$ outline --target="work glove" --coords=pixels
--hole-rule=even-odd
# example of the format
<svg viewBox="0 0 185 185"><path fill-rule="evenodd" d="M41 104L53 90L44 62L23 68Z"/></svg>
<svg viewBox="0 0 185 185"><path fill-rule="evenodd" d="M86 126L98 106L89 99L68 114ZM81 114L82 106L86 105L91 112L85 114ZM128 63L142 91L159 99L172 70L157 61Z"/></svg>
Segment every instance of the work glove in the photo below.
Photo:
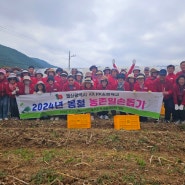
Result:
<svg viewBox="0 0 185 185"><path fill-rule="evenodd" d="M136 64L136 60L134 59L133 58L132 64Z"/></svg>
<svg viewBox="0 0 185 185"><path fill-rule="evenodd" d="M16 87L15 91L19 91L19 89L20 88Z"/></svg>
<svg viewBox="0 0 185 185"><path fill-rule="evenodd" d="M175 110L178 110L179 108L178 104L175 104Z"/></svg>
<svg viewBox="0 0 185 185"><path fill-rule="evenodd" d="M184 105L180 105L179 108L179 110L183 110L184 109Z"/></svg>
<svg viewBox="0 0 185 185"><path fill-rule="evenodd" d="M16 95L16 90L14 90L13 92L12 90L12 95Z"/></svg>
<svg viewBox="0 0 185 185"><path fill-rule="evenodd" d="M37 94L40 95L43 93L40 91L38 91Z"/></svg>

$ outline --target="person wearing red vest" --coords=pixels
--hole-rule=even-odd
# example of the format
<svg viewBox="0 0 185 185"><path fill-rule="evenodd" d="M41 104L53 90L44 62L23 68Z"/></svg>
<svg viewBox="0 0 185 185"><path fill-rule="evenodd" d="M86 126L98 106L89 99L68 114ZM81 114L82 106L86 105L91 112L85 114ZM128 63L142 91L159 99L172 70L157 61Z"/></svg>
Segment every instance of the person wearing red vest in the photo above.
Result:
<svg viewBox="0 0 185 185"><path fill-rule="evenodd" d="M129 74L127 77L127 81L129 85L129 91L133 91L134 90L134 86L136 82L136 80L134 76L134 74Z"/></svg>
<svg viewBox="0 0 185 185"><path fill-rule="evenodd" d="M16 99L16 95L19 95L20 88L20 84L18 83L18 79L14 73L11 73L8 77L8 82L7 86L6 91L9 97L9 101L10 105L9 106L11 107L9 107L11 115L11 118L16 120L19 119L19 113L17 104Z"/></svg>
<svg viewBox="0 0 185 185"><path fill-rule="evenodd" d="M7 82L6 75L6 71L4 69L0 69L0 120L1 122L4 118L4 120L8 120L8 98L6 90Z"/></svg>
<svg viewBox="0 0 185 185"><path fill-rule="evenodd" d="M92 65L89 69L92 73L92 80L94 81L96 79L97 75L96 74L98 71L98 67L96 65Z"/></svg>
<svg viewBox="0 0 185 185"><path fill-rule="evenodd" d="M48 76L46 86L46 92L48 93L55 92L59 92L60 90L60 88L57 82L55 81L54 76Z"/></svg>
<svg viewBox="0 0 185 185"><path fill-rule="evenodd" d="M106 76L102 76L100 83L97 88L97 90L111 90L111 88L110 88L108 80ZM98 112L97 115L98 115L100 119L104 119L108 120L109 119L108 115L108 111L100 111L102 112Z"/></svg>
<svg viewBox="0 0 185 185"><path fill-rule="evenodd" d="M46 83L46 78L43 77L43 74L41 70L40 69L36 71L35 75L35 79L33 80L33 84L35 85L38 83L36 82L43 81L41 82Z"/></svg>
<svg viewBox="0 0 185 185"><path fill-rule="evenodd" d="M154 86L153 84L156 79L157 79L159 71L157 69L153 68L150 70L150 75L145 81L145 83L150 87L148 88L152 89L153 92Z"/></svg>
<svg viewBox="0 0 185 185"><path fill-rule="evenodd" d="M185 75L185 61L182 61L180 64L181 71L177 72L176 74L176 78L178 78L178 76L183 75Z"/></svg>
<svg viewBox="0 0 185 185"><path fill-rule="evenodd" d="M159 78L157 78L154 82L154 92L162 92L163 94L163 99L165 110L165 120L164 120L166 123L170 123L171 121L171 113L173 117L172 120L174 121L175 119L174 114L174 110L173 93L173 85L167 78L166 80L167 71L165 69L161 69L159 72Z"/></svg>
<svg viewBox="0 0 185 185"><path fill-rule="evenodd" d="M56 74L54 78L57 83L60 83L61 79L61 75L63 71L63 69L61 68L57 68L56 70Z"/></svg>
<svg viewBox="0 0 185 185"><path fill-rule="evenodd" d="M64 86L67 82L68 73L65 71L64 70L61 74L61 79L58 84L59 84L60 90L61 91L63 91Z"/></svg>
<svg viewBox="0 0 185 185"><path fill-rule="evenodd" d="M63 91L75 91L80 90L80 86L75 80L75 79L73 75L69 75L67 79L67 82L64 84Z"/></svg>
<svg viewBox="0 0 185 185"><path fill-rule="evenodd" d="M149 85L145 83L145 75L141 73L137 75L139 76L136 77L136 81L137 81L134 85L134 92L138 91L141 92L150 92L151 90L149 86L147 86ZM147 120L147 117L140 116L140 121L143 122L147 122L148 118Z"/></svg>
<svg viewBox="0 0 185 185"><path fill-rule="evenodd" d="M148 84L145 83L145 75L140 73L139 75L138 73L138 76L136 78L137 83L134 84L134 91L144 92L148 92L151 91L150 86L149 88Z"/></svg>
<svg viewBox="0 0 185 185"><path fill-rule="evenodd" d="M79 87L82 87L83 77L83 73L80 71L79 70L75 76L75 78L76 82L81 86Z"/></svg>
<svg viewBox="0 0 185 185"><path fill-rule="evenodd" d="M176 83L174 84L173 93L173 99L175 106L175 119L176 117L175 124L183 123L181 124L184 124L185 122L185 113L184 109L185 103L185 77L184 75L181 75L176 79Z"/></svg>
<svg viewBox="0 0 185 185"><path fill-rule="evenodd" d="M168 73L166 77L167 79L171 81L172 84L175 84L176 74L174 74L175 68L175 66L173 65L168 65L167 67L167 71Z"/></svg>
<svg viewBox="0 0 185 185"><path fill-rule="evenodd" d="M31 81L31 80L30 76L24 76L22 80L23 80L21 84L20 85L20 90L19 94L22 95L33 94L34 90L34 87Z"/></svg>
<svg viewBox="0 0 185 185"><path fill-rule="evenodd" d="M95 90L93 82L91 78L89 77L85 78L85 79L81 88L83 90Z"/></svg>

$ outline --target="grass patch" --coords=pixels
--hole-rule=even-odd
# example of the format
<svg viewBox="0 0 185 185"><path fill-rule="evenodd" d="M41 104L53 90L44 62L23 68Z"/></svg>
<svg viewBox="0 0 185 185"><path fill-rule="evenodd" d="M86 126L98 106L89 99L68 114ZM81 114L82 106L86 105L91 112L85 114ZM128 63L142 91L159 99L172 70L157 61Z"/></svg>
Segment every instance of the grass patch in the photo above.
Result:
<svg viewBox="0 0 185 185"><path fill-rule="evenodd" d="M63 176L57 174L54 170L50 169L42 169L40 170L39 170L36 174L32 176L31 181L32 183L37 185L44 184L49 184L51 183L56 179L61 182L63 180Z"/></svg>

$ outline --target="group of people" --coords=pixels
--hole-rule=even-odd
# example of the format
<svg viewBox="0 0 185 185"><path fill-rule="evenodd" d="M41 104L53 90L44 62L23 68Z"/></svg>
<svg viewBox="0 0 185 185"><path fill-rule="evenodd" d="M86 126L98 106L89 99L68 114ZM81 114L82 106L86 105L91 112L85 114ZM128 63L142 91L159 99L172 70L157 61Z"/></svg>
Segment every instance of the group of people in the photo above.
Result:
<svg viewBox="0 0 185 185"><path fill-rule="evenodd" d="M54 69L50 68L45 70L44 75L41 70L35 70L34 66L30 66L26 69L19 71L15 69L11 70L0 68L0 121L7 120L11 117L13 119L19 119L19 114L16 99L16 95L38 94L55 92L66 91L89 90L109 90L143 92L163 92L163 99L165 110L165 122L168 123L172 122L179 123L185 123L185 113L184 109L185 101L185 60L180 63L181 71L175 74L175 65L168 65L166 69L158 70L154 68L145 67L143 73L138 65L137 67L134 61L128 72L124 68L120 71L114 66L113 68L105 67L104 70L99 70L97 66L93 65L89 68L89 71L84 74L75 68L71 70L70 74L61 68ZM97 112L100 119L110 119L107 111ZM146 117L140 117L141 121L147 121ZM116 111L111 111L112 115L116 115Z"/></svg>

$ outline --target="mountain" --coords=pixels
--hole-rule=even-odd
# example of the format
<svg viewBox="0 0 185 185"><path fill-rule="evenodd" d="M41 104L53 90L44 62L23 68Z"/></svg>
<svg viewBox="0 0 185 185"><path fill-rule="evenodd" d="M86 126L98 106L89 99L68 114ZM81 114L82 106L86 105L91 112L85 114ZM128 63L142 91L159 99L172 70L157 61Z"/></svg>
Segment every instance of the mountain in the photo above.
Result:
<svg viewBox="0 0 185 185"><path fill-rule="evenodd" d="M24 69L26 69L31 65L35 67L36 68L47 68L56 67L43 60L35 58L32 58L14 49L1 45L0 46L0 67L16 67Z"/></svg>

